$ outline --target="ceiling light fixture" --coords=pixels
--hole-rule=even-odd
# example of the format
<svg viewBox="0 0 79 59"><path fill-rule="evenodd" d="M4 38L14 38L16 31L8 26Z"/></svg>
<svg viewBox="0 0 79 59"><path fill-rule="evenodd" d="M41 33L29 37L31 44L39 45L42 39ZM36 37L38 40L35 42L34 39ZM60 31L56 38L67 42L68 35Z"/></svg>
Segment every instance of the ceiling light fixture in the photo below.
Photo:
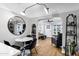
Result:
<svg viewBox="0 0 79 59"><path fill-rule="evenodd" d="M44 6L44 11L45 9L46 14L49 14L49 9L46 4L38 3L36 4Z"/></svg>
<svg viewBox="0 0 79 59"><path fill-rule="evenodd" d="M44 8L44 9L47 15L48 13L49 15L49 8Z"/></svg>
<svg viewBox="0 0 79 59"><path fill-rule="evenodd" d="M26 14L25 15L26 10L36 5L40 5L44 6L44 9L47 15L49 13L49 9L46 4L39 3L35 3L37 4L34 4L24 9L25 10L20 13L25 16Z"/></svg>

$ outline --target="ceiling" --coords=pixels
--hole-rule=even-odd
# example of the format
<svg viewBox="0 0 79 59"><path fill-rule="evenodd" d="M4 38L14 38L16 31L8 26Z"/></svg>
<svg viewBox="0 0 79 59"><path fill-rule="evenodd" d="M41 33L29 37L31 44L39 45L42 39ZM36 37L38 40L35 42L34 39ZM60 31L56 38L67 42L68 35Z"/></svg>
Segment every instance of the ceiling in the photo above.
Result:
<svg viewBox="0 0 79 59"><path fill-rule="evenodd" d="M43 3L46 4L49 9L49 14L54 14L59 13L72 11L77 10L79 9L79 3ZM3 7L10 10L15 12L19 14L27 7L32 5L36 3L0 3L0 7ZM26 10L26 12L25 12L27 17L32 18L43 16L47 15L44 9L44 6L38 5L36 5Z"/></svg>

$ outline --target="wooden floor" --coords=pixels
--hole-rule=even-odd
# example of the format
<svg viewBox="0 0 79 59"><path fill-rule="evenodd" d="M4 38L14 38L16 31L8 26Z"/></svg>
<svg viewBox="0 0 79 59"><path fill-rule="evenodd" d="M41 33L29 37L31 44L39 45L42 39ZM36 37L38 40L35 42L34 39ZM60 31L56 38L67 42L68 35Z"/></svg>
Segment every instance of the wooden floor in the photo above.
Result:
<svg viewBox="0 0 79 59"><path fill-rule="evenodd" d="M48 38L44 40L41 40L41 38L38 42L39 45L36 47L36 49L38 53L38 55L35 50L34 48L32 51L32 55L35 56L62 56L61 51L61 49L59 49L52 45L54 44L51 44L51 40L52 39Z"/></svg>

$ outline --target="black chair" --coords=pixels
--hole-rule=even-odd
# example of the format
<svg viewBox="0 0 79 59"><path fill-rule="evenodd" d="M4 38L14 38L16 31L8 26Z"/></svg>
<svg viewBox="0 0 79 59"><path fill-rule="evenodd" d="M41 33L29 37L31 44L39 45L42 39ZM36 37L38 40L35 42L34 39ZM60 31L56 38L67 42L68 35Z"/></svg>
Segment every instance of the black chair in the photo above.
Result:
<svg viewBox="0 0 79 59"><path fill-rule="evenodd" d="M37 49L36 51L36 46L37 40L38 39L34 38L30 47L31 54L32 56L32 48L33 50L33 47L38 55Z"/></svg>
<svg viewBox="0 0 79 59"><path fill-rule="evenodd" d="M28 35L25 37L32 37L32 35Z"/></svg>
<svg viewBox="0 0 79 59"><path fill-rule="evenodd" d="M11 45L9 42L4 40L4 44L5 44L12 47L17 49L20 50L20 47L15 45Z"/></svg>
<svg viewBox="0 0 79 59"><path fill-rule="evenodd" d="M4 44L9 45L7 46L11 46L9 42L4 40Z"/></svg>
<svg viewBox="0 0 79 59"><path fill-rule="evenodd" d="M32 40L28 41L27 40L26 44L30 44ZM32 37L32 35L28 35L25 37Z"/></svg>
<svg viewBox="0 0 79 59"><path fill-rule="evenodd" d="M35 38L34 37L33 41L32 41L28 44L22 49L20 50L24 50L25 48L25 50L29 49L30 51L30 55L32 55L32 50L34 47L36 52L38 55L38 53L35 47L36 47L36 45L37 39Z"/></svg>

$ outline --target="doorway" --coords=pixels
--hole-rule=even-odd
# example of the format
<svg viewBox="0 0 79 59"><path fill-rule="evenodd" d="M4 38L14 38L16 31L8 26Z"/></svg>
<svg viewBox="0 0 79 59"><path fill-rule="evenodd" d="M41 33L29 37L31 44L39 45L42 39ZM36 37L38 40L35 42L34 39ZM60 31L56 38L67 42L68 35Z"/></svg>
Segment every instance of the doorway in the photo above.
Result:
<svg viewBox="0 0 79 59"><path fill-rule="evenodd" d="M56 47L57 39L56 37L58 35L58 32L62 33L62 19L58 17L55 17L56 18L50 19L51 21L48 21L48 20L42 20L38 22L38 46L36 47L37 48L38 54L37 55L40 55L40 56L59 56L62 55L61 51L62 49L59 49ZM52 39L52 38L55 38L55 39ZM42 38L44 38L42 39ZM55 44L53 45L53 44ZM52 21L53 20L53 21ZM46 37L45 36L46 36ZM44 37L45 37L45 38ZM55 46L54 46L55 45ZM35 55L36 55L36 54Z"/></svg>

